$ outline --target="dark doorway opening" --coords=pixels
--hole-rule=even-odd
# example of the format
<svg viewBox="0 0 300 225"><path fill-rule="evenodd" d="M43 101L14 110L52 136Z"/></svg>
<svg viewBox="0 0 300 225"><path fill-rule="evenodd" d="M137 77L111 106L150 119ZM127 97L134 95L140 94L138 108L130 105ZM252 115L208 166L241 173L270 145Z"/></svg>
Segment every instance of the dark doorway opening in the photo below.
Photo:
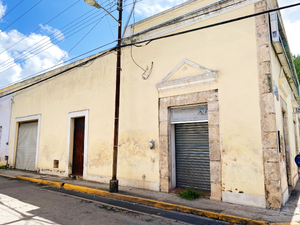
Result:
<svg viewBox="0 0 300 225"><path fill-rule="evenodd" d="M79 118L75 118L74 121L74 134L73 153L73 165L72 172L75 176L76 175L82 176L83 174L84 150L84 137L85 121L85 117L81 117Z"/></svg>

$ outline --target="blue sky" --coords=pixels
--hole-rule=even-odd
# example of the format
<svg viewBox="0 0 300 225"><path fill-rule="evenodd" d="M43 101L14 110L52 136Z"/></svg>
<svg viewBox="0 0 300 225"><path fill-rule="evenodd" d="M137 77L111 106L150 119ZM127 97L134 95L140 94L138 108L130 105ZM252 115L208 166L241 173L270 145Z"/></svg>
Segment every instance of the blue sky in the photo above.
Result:
<svg viewBox="0 0 300 225"><path fill-rule="evenodd" d="M82 0L0 0L0 18L4 17L0 22L0 88L18 80L54 66L67 60L103 45L117 39L117 23L112 18L108 16L104 18L94 27L96 21L104 15L103 11L89 6ZM290 46L293 54L300 54L300 7L293 9L289 9L282 12ZM140 20L186 1L184 0L138 0L135 11L136 22ZM124 3L125 7L123 16L125 25L131 10L133 0L126 0ZM116 0L99 0L97 1L107 8L116 9ZM278 0L281 6L298 2L295 0ZM14 22L17 19L34 5L37 5L20 19ZM51 19L69 7L70 8L55 19ZM113 15L117 18L117 11L113 11ZM43 47L39 47L36 43L43 43ZM90 30L90 32L80 43L80 41ZM25 39L17 44L15 43L24 38ZM80 20L87 18L87 19L80 23ZM106 48L114 46L115 44L106 47ZM92 15L96 18L90 19ZM92 53L93 54L102 50L99 50Z"/></svg>

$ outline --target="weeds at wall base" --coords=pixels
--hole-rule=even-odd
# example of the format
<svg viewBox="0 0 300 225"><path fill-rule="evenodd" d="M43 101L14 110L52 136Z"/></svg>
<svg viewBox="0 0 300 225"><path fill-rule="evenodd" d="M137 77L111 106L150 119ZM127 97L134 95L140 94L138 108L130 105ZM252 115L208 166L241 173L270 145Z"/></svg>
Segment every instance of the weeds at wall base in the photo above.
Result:
<svg viewBox="0 0 300 225"><path fill-rule="evenodd" d="M193 200L199 198L204 198L205 196L206 195L202 192L192 190L187 188L185 191L177 194L178 196L184 199L191 200Z"/></svg>

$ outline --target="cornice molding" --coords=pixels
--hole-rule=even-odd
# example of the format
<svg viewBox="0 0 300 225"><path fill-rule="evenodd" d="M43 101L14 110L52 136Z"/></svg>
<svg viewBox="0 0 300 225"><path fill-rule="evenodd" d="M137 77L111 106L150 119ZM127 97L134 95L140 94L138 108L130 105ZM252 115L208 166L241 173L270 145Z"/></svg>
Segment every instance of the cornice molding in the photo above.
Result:
<svg viewBox="0 0 300 225"><path fill-rule="evenodd" d="M184 88L200 85L208 84L217 82L217 72L209 70L189 60L185 59L183 59L168 75L163 78L161 82L159 82L156 86L159 92L160 92ZM167 81L175 72L179 70L179 68L184 64L186 64L191 66L201 71L206 73L204 74L194 76L178 79L177 80Z"/></svg>
<svg viewBox="0 0 300 225"><path fill-rule="evenodd" d="M167 21L162 22L161 24L157 24L153 26L147 28L136 33L129 37L124 38L134 38L139 41L145 40L161 36L192 25L205 20L210 19L229 12L249 5L257 2L260 0L252 0L246 1L241 3L237 2L237 5L229 6L225 9L220 8L220 4L224 0L220 0L213 3L207 5L200 8L187 13L183 15L179 16ZM165 26L163 25L179 19L183 19L183 21L172 25ZM199 16L188 20L184 20L184 17L190 17L190 15L195 15L200 14ZM207 11L212 11L211 13L207 14L201 16L202 13L207 13ZM124 42L129 41L125 39Z"/></svg>

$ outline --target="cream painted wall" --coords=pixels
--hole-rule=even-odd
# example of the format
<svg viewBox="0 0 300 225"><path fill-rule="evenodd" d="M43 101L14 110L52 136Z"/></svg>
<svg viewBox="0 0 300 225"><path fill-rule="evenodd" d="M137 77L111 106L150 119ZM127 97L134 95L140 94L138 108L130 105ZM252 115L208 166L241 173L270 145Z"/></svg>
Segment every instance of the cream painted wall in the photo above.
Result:
<svg viewBox="0 0 300 225"><path fill-rule="evenodd" d="M290 184L295 185L295 183L298 179L298 169L295 163L294 159L296 155L296 148L295 139L294 124L293 120L294 116L297 117L293 114L292 97L292 92L288 84L283 71L282 78L279 77L281 73L282 68L279 61L273 48L272 49L271 54L272 70L273 80L275 81L275 85L278 87L279 95L285 102L287 105L288 129L288 133L289 139L288 138L289 145L290 151L289 149L290 154L289 161L290 159L291 171ZM278 152L278 157L280 161L280 165L281 183L282 192L285 192L288 186L287 178L286 163L284 150L283 148L281 153ZM283 119L282 108L280 102L280 98L278 102L275 96L274 100L276 115L276 120L277 130L279 130L281 135L283 135ZM295 121L297 126L299 122L297 118ZM297 137L300 138L297 130Z"/></svg>
<svg viewBox="0 0 300 225"><path fill-rule="evenodd" d="M222 175L223 191L230 192L239 192L264 196L264 179L262 155L257 62L255 27L255 18L246 20L154 42L142 48L133 48L133 58L144 68L154 63L153 71L148 80L143 80L141 76L143 72L132 61L130 55L131 51L130 47L123 49L122 56L121 99L120 110L120 129L118 163L118 176L122 184L157 190L159 186L159 125L158 121L159 97L176 95L218 88L219 92L219 111L220 141L222 152ZM38 162L38 168L53 170L53 159L60 160L59 170L64 171L66 166L67 136L68 113L83 110L89 110L88 165L87 171L91 179L108 182L111 172L112 163L115 80L115 55L111 54L97 60L91 65L75 69L70 72L19 93L14 96L12 119L12 127L16 118L41 114L40 151ZM162 93L159 95L155 85L160 82L184 57L208 69L218 72L218 83ZM185 28L189 29L249 14L254 13L254 6L250 5L242 8L199 23ZM148 145L152 138L157 146L151 151ZM13 141L14 131L11 131L10 141ZM10 154L15 150L10 147ZM212 2L206 0L204 4Z"/></svg>
<svg viewBox="0 0 300 225"><path fill-rule="evenodd" d="M41 114L41 123L40 134L38 168L43 169L53 169L53 160L59 160L59 170L64 172L66 165L67 137L68 129L67 125L68 121L68 113L88 109L90 110L90 118L88 144L88 161L89 165L87 173L98 173L101 169L101 174L109 176L111 172L111 164L112 158L110 153L112 148L114 100L115 72L114 66L116 61L113 53L94 63L81 68L75 69L70 72L47 81L32 88L27 89L18 94L14 95L14 100L11 126L14 127L16 118L39 114ZM10 140L12 143L14 134L13 128L11 131ZM10 145L10 155L13 150Z"/></svg>
<svg viewBox="0 0 300 225"><path fill-rule="evenodd" d="M157 102L157 97L154 85L159 82L184 58L188 59L210 70L218 71L218 83L202 86L176 90L160 93L159 97L164 97L219 88L220 124L223 163L222 172L223 191L243 192L251 194L264 195L264 178L262 160L258 87L257 55L256 48L255 25L254 18L249 20L209 29L189 34L154 42L143 48L133 48L133 55L139 64L144 66L149 65L153 60L154 64L153 73L147 82L141 79L142 70L130 74L130 78L123 78L132 81L122 84L123 90L130 90L134 93L144 93L137 98L149 99L151 94ZM252 5L197 24L186 28L191 29L234 17L254 13L254 7ZM133 65L127 70L137 71L130 58L129 51L125 51L123 64ZM129 114L131 108L121 110L121 121L129 122L122 118L125 113ZM134 107L138 107L132 95L132 99L128 104ZM136 118L133 114L130 123L134 123ZM127 99L131 99L129 93ZM155 123L156 129L159 125Z"/></svg>
<svg viewBox="0 0 300 225"><path fill-rule="evenodd" d="M280 88L279 81L279 77L281 72L281 68L282 68L278 60L273 48L271 48L272 75L276 86L278 87L279 96L279 100L276 99L276 95L274 98L274 102L276 115L276 122L277 130L280 131L280 135L282 138L280 139L284 139L283 126L283 119L282 108L280 102L280 97L284 99L285 99ZM288 187L287 183L286 166L284 158L284 147L282 147L281 153L278 152L278 158L280 161L280 165L281 183L282 193ZM281 146L285 146L283 141L284 140L280 140L281 142Z"/></svg>
<svg viewBox="0 0 300 225"><path fill-rule="evenodd" d="M0 126L1 130L0 135L0 166L2 165L6 165L5 156L9 155L8 154L8 150L9 146L8 147L9 141L9 136L10 126L11 106L12 95L8 95L8 96L1 98L0 99Z"/></svg>

